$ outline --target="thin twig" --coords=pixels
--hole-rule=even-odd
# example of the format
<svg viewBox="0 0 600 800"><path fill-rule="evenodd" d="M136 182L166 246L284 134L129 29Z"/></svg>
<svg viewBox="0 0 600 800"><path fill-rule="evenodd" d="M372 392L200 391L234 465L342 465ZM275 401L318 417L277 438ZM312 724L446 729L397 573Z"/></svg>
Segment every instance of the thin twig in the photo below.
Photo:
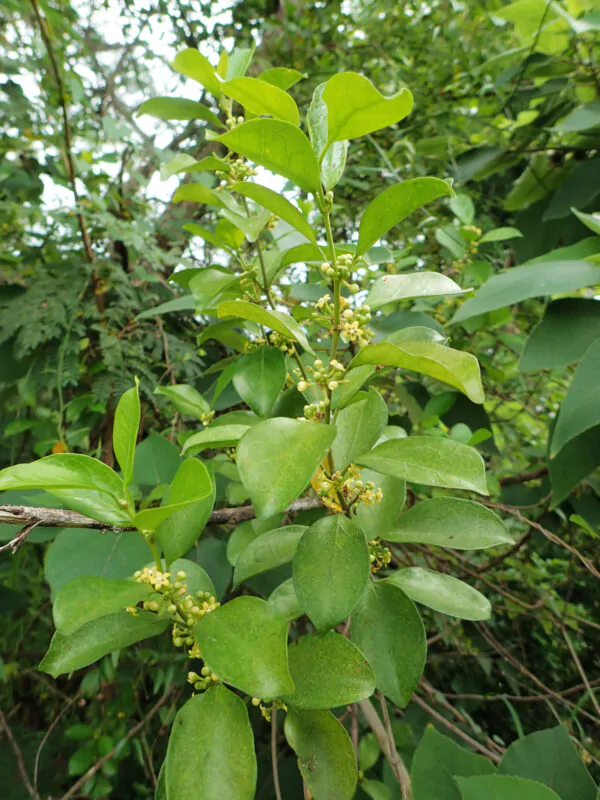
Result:
<svg viewBox="0 0 600 800"><path fill-rule="evenodd" d="M17 764L17 767L23 782L28 793L33 800L40 800L39 795L36 791L31 783L26 770L22 753L20 748L13 735L10 727L3 712L0 709L0 726L4 731L13 750Z"/></svg>
<svg viewBox="0 0 600 800"><path fill-rule="evenodd" d="M359 702L358 704L368 724L378 741L382 752L390 765L398 783L400 785L402 796L402 800L412 800L412 790L410 776L404 763L397 751L395 745L391 746L386 730L375 708L368 698Z"/></svg>
<svg viewBox="0 0 600 800"><path fill-rule="evenodd" d="M38 522L33 522L33 523L25 525L10 541L4 545L0 546L0 553L10 548L13 556L17 551L24 543L30 534L39 524Z"/></svg>
<svg viewBox="0 0 600 800"><path fill-rule="evenodd" d="M79 691L75 696L68 701L52 722L45 734L38 748L34 762L33 783L34 790L37 790L37 786L39 763L42 751L53 730L65 713L80 697Z"/></svg>
<svg viewBox="0 0 600 800"><path fill-rule="evenodd" d="M271 754L273 779L275 794L277 800L282 800L280 785L278 768L277 745L277 710L274 704L271 713Z"/></svg>

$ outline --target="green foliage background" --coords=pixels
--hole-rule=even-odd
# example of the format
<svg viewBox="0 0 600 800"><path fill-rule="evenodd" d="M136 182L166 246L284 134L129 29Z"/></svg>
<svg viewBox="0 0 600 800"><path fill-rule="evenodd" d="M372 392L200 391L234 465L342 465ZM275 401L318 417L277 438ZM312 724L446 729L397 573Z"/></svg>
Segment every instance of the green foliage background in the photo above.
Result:
<svg viewBox="0 0 600 800"><path fill-rule="evenodd" d="M489 623L462 622L424 609L429 645L427 670L413 701L393 723L397 748L409 763L428 723L455 737L459 731L491 750L507 747L517 737L564 722L593 774L600 774L598 674L600 485L599 371L593 358L600 331L596 294L600 280L576 283L572 262L600 263L599 219L584 217L600 209L600 10L592 0L485 2L234 3L228 15L219 4L177 1L41 2L58 68L58 83L34 10L26 1L4 0L0 22L0 391L1 468L61 449L95 455L111 465L114 410L121 394L139 377L143 419L133 476L140 489L170 483L179 463L178 435L197 428L191 417L179 414L154 387L188 383L212 397L219 370L210 368L240 348L234 331L202 333L214 320L195 316L184 298L173 311L150 312L187 294L171 277L174 269L210 264L211 247L201 247L182 228L184 221L209 226L217 219L210 205L155 200L156 172L180 152L198 159L218 151L201 121L165 122L135 116L140 103L158 94L181 93L187 85L163 63L187 45L211 54L259 41L250 74L284 64L308 76L291 90L300 108L307 107L315 87L343 69L363 72L387 95L409 86L416 106L406 121L350 145L347 172L335 191L335 241L346 241L366 200L401 180L428 175L453 178L458 197L414 215L388 236L379 271L431 268L480 291L452 324L458 302L421 300L373 321L382 331L417 323L449 332L453 347L477 354L484 372L486 404L482 407L409 374L398 380L385 374L377 385L389 403L391 421L412 432L441 430L477 446L486 459L492 500L521 546L512 553L468 554L407 549L406 557L466 580L488 596L495 610ZM166 635L55 682L36 670L53 631L49 597L77 573L126 578L138 544L121 533L119 543L96 532L38 529L14 556L4 551L0 565L0 686L3 713L43 796L62 796L79 776L118 745L118 749L84 789L83 797L150 798L175 710L188 693L184 656L173 655ZM195 555L222 595L231 586L232 568L226 556L231 527L214 525L200 538ZM361 721L359 754L366 777L399 793L388 766ZM0 741L0 772L9 800L29 797L7 738ZM268 736L257 711L252 720L259 748L259 797L273 797ZM217 458L217 501L222 507L245 503L243 487ZM488 280L535 259L541 266L512 294ZM292 752L282 753L280 771L285 798L303 797ZM285 298L295 305L319 297L300 270ZM573 421L555 450L552 434L561 406ZM4 494L0 502L50 505L49 496ZM217 412L242 401L229 384L216 404ZM288 573L266 576L256 591L273 590ZM257 534L257 522L236 527L238 538ZM70 129L72 166L65 145L63 105ZM0 537L8 541L16 529L0 525ZM119 744L141 719L140 731ZM79 211L91 243L85 246ZM193 172L184 183L206 180ZM105 26L110 13L119 25Z"/></svg>

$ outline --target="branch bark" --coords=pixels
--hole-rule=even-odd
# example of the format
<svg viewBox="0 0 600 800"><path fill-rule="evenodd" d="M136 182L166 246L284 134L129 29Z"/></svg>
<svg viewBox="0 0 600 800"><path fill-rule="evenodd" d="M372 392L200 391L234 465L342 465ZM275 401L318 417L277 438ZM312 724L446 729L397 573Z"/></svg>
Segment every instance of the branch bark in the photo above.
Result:
<svg viewBox="0 0 600 800"><path fill-rule="evenodd" d="M389 763L400 786L402 795L402 800L412 800L412 790L410 776L404 763L397 751L394 745L390 744L390 738L383 723L380 718L373 704L368 698L359 702L358 704L369 726L377 739L384 756ZM391 740L393 743L393 735Z"/></svg>

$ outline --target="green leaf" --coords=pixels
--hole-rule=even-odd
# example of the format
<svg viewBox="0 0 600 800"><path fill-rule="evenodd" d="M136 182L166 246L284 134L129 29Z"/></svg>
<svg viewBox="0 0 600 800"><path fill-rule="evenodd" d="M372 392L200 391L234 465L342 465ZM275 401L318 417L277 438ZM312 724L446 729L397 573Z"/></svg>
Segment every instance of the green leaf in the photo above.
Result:
<svg viewBox="0 0 600 800"><path fill-rule="evenodd" d="M174 70L198 82L213 95L218 98L220 94L221 83L218 78L214 69L206 57L201 54L196 48L188 48L177 55L171 65Z"/></svg>
<svg viewBox="0 0 600 800"><path fill-rule="evenodd" d="M344 706L370 696L376 687L373 673L362 652L351 642L339 634L331 631L322 636L313 635L301 637L289 646L289 667L296 689L294 693L284 698L285 703L295 708L306 709L325 709Z"/></svg>
<svg viewBox="0 0 600 800"><path fill-rule="evenodd" d="M325 517L312 524L300 539L293 561L293 573L294 587L298 600L318 631L324 631L331 628L348 617L359 602L370 576L369 550L365 534L357 523L340 513Z"/></svg>
<svg viewBox="0 0 600 800"><path fill-rule="evenodd" d="M278 332L288 338L295 340L309 353L315 355L304 333L293 318L288 314L274 310L267 310L255 304L245 301L239 300L237 301L225 302L218 306L218 314L219 318L228 317L236 317L258 323Z"/></svg>
<svg viewBox="0 0 600 800"><path fill-rule="evenodd" d="M437 178L425 177L406 180L390 187L379 194L374 200L369 203L362 216L359 228L359 236L356 254L361 255L371 248L378 240L394 226L423 206L442 196L452 196L453 192L451 183ZM412 96L407 92L410 102L412 107ZM403 92L396 97L403 98ZM389 123L384 123L383 127Z"/></svg>
<svg viewBox="0 0 600 800"><path fill-rule="evenodd" d="M279 193L259 184L247 182L241 182L230 186L231 190L251 199L289 224L310 241L315 242L315 234L307 220L299 210L289 201Z"/></svg>
<svg viewBox="0 0 600 800"><path fill-rule="evenodd" d="M521 778L493 775L483 775L485 776L457 777L456 781L462 794L462 800L560 800L559 795L550 789L539 783Z"/></svg>
<svg viewBox="0 0 600 800"><path fill-rule="evenodd" d="M213 491L213 482L211 476L206 467L201 461L192 458L185 461L180 465L171 485L168 502L164 501L160 507L147 509L137 512L133 518L133 524L140 530L155 530L159 524L177 512L210 496Z"/></svg>
<svg viewBox="0 0 600 800"><path fill-rule="evenodd" d="M194 595L198 592L209 593L215 596L217 595L213 581L205 570L197 563L188 559L182 558L178 558L169 564L169 571L174 581L177 573L181 571L186 573L185 582L188 594Z"/></svg>
<svg viewBox="0 0 600 800"><path fill-rule="evenodd" d="M443 800L462 800L462 796L452 775L466 776L491 774L495 771L493 765L484 757L471 752L437 731L432 725L428 725L413 757L411 772L411 776L415 798Z"/></svg>
<svg viewBox="0 0 600 800"><path fill-rule="evenodd" d="M166 785L166 761L163 761L159 773L157 780L157 783L154 796L154 800L167 800Z"/></svg>
<svg viewBox="0 0 600 800"><path fill-rule="evenodd" d="M300 81L306 78L306 75L292 68L276 67L265 70L259 74L258 79L267 82L284 90L288 90Z"/></svg>
<svg viewBox="0 0 600 800"><path fill-rule="evenodd" d="M216 484L209 470L207 470L211 484L211 488L207 496L197 502L193 503L171 515L159 524L156 533L156 537L168 564L185 555L188 551L200 537L204 530L215 504L216 490Z"/></svg>
<svg viewBox="0 0 600 800"><path fill-rule="evenodd" d="M234 585L236 586L253 576L276 568L292 561L299 542L307 528L301 525L289 525L262 534L249 543L236 559L234 574Z"/></svg>
<svg viewBox="0 0 600 800"><path fill-rule="evenodd" d="M360 740L358 747L358 757L360 769L365 772L372 768L377 762L381 753L381 749L378 740L372 732L364 734Z"/></svg>
<svg viewBox="0 0 600 800"><path fill-rule="evenodd" d="M215 206L221 208L226 208L225 204L221 196L207 186L201 183L184 183L176 191L172 199L173 203L184 202L194 202L202 204Z"/></svg>
<svg viewBox="0 0 600 800"><path fill-rule="evenodd" d="M298 497L305 488L331 446L335 433L333 426L284 418L274 418L255 425L246 432L239 443L237 455L237 465L244 485L250 494L258 518L264 518L285 510L290 503Z"/></svg>
<svg viewBox="0 0 600 800"><path fill-rule="evenodd" d="M193 295L195 302L195 307L196 311L201 312L211 308L214 301L221 296L224 291L239 281L239 277L228 270L215 268L204 268L194 271L196 274L189 280L189 288Z"/></svg>
<svg viewBox="0 0 600 800"><path fill-rule="evenodd" d="M459 309L451 320L453 324L465 321L475 316L502 308L532 297L538 297L571 292L600 282L600 267L588 261L554 261L521 266L493 276L479 290L477 296L466 301Z"/></svg>
<svg viewBox="0 0 600 800"><path fill-rule="evenodd" d="M142 312L136 316L136 320L148 319L157 316L178 311L194 311L195 307L195 302L192 294L187 294L176 298Z"/></svg>
<svg viewBox="0 0 600 800"><path fill-rule="evenodd" d="M576 369L560 409L555 429L552 435L550 454L553 458L571 440L600 424L600 408L598 402L598 394L600 387L600 339L596 339L590 346Z"/></svg>
<svg viewBox="0 0 600 800"><path fill-rule="evenodd" d="M223 425L221 426L212 426L188 438L182 448L182 453L188 455L194 455L203 450L234 446L237 445L241 438L249 429L249 425Z"/></svg>
<svg viewBox="0 0 600 800"><path fill-rule="evenodd" d="M217 231L210 230L194 223L187 223L183 225L183 229L195 235L199 236L207 242L220 249L231 250L231 243L222 238ZM243 235L241 240L243 241Z"/></svg>
<svg viewBox="0 0 600 800"><path fill-rule="evenodd" d="M356 459L357 463L382 473L392 475L407 481L426 485L468 490L487 495L488 493L483 459L477 451L468 446L452 440L423 436L412 436L405 439L393 439L379 444L371 451Z"/></svg>
<svg viewBox="0 0 600 800"><path fill-rule="evenodd" d="M246 239L252 243L256 241L270 220L270 212L265 210L256 215L248 216L240 215L226 210L222 212L222 216L243 232Z"/></svg>
<svg viewBox="0 0 600 800"><path fill-rule="evenodd" d="M600 302L592 299L576 298L565 298L549 303L545 310L543 318L535 327L525 343L519 362L519 370L526 372L563 367L581 358L594 340L600 338Z"/></svg>
<svg viewBox="0 0 600 800"><path fill-rule="evenodd" d="M350 369L344 376L345 381L338 390L334 394L334 407L342 408L349 404L356 394L376 371L375 366L369 365Z"/></svg>
<svg viewBox="0 0 600 800"><path fill-rule="evenodd" d="M137 378L135 387L127 391L121 396L115 412L113 435L113 447L115 455L121 469L125 486L132 482L134 457L140 421L139 382Z"/></svg>
<svg viewBox="0 0 600 800"><path fill-rule="evenodd" d="M268 115L288 122L298 126L300 119L298 109L295 102L287 92L277 86L256 78L246 77L238 77L220 84L221 92L243 106L247 111L257 115Z"/></svg>
<svg viewBox="0 0 600 800"><path fill-rule="evenodd" d="M149 487L154 487L158 485L171 483L181 463L178 448L164 437L152 432L148 437L139 444L136 449L134 464L134 481L138 486Z"/></svg>
<svg viewBox="0 0 600 800"><path fill-rule="evenodd" d="M364 398L355 401L339 412L335 425L337 433L332 448L332 452L336 469L342 471L358 456L369 450L378 440L386 427L388 420L387 405L379 393L374 389L370 389Z"/></svg>
<svg viewBox="0 0 600 800"><path fill-rule="evenodd" d="M255 796L257 772L253 733L244 701L224 686L213 686L203 693L191 697L178 712L172 727L166 756L165 781L168 797L172 800L252 800Z"/></svg>
<svg viewBox="0 0 600 800"><path fill-rule="evenodd" d="M296 596L293 583L293 579L290 578L278 586L269 596L268 601L284 615L288 621L292 621L303 615L304 611L301 607Z"/></svg>
<svg viewBox="0 0 600 800"><path fill-rule="evenodd" d="M53 615L55 626L63 635L69 635L85 624L101 617L123 610L129 606L134 606L140 601L147 598L152 591L149 585L130 580L113 580L91 575L87 575L72 579L57 592L53 605Z"/></svg>
<svg viewBox="0 0 600 800"><path fill-rule="evenodd" d="M234 152L270 170L287 178L301 188L315 193L320 187L320 175L319 166L309 141L303 132L293 124L281 120L269 119L256 119L243 123L217 139Z"/></svg>
<svg viewBox="0 0 600 800"><path fill-rule="evenodd" d="M402 708L407 705L416 687L424 669L427 648L424 628L418 612L411 600L397 587L386 581L373 582L368 586L361 602L352 615L351 628L351 638L365 655L375 674L378 689L396 705Z"/></svg>
<svg viewBox="0 0 600 800"><path fill-rule="evenodd" d="M372 800L392 800L392 794L390 788L384 783L380 781L368 780L363 780L361 783L361 790Z"/></svg>
<svg viewBox="0 0 600 800"><path fill-rule="evenodd" d="M137 569L141 569L150 560L151 552L145 540L137 532L122 532L118 534L105 534L99 531L87 529L69 528L62 530L50 546L45 558L44 575L54 597L65 584L81 576L100 576L107 579L128 579Z"/></svg>
<svg viewBox="0 0 600 800"><path fill-rule="evenodd" d="M199 119L210 123L219 128L223 129L226 127L213 112L202 103L185 99L169 97L155 97L144 102L137 112L137 117L146 114L165 120L190 120Z"/></svg>
<svg viewBox="0 0 600 800"><path fill-rule="evenodd" d="M596 800L596 786L574 745L565 726L559 725L553 728L532 733L512 743L506 751L498 768L498 774L517 776L537 781L554 790L562 800Z"/></svg>
<svg viewBox="0 0 600 800"><path fill-rule="evenodd" d="M251 62L255 49L255 45L253 42L250 48L236 48L233 52L229 54L227 67L225 76L226 80L231 80L245 75Z"/></svg>
<svg viewBox="0 0 600 800"><path fill-rule="evenodd" d="M395 571L389 578L389 582L403 590L407 596L417 603L424 605L437 611L460 619L473 620L485 620L491 617L491 605L485 596L467 584L449 575L418 567L411 567Z"/></svg>
<svg viewBox="0 0 600 800"><path fill-rule="evenodd" d="M472 225L475 218L475 207L470 197L463 194L457 194L448 201L448 206L463 225Z"/></svg>
<svg viewBox="0 0 600 800"><path fill-rule="evenodd" d="M368 539L373 539L379 537L384 538L387 531L395 525L404 506L406 497L406 485L404 481L395 477L381 474L364 468L361 472L361 479L364 483L373 482L376 488L381 488L383 496L381 501L371 505L359 504L354 518L363 530Z"/></svg>
<svg viewBox="0 0 600 800"><path fill-rule="evenodd" d="M450 348L432 341L408 341L396 344L381 342L365 346L351 362L351 368L366 364L393 366L422 373L457 388L465 394L474 402L480 404L485 401L478 360L472 354Z"/></svg>
<svg viewBox="0 0 600 800"><path fill-rule="evenodd" d="M588 130L600 125L600 101L595 101L575 108L554 127L554 130L564 133L570 133Z"/></svg>
<svg viewBox="0 0 600 800"><path fill-rule="evenodd" d="M600 424L596 427L588 430L583 434L569 441L548 464L552 488L552 504L554 508L566 498L577 485L600 465Z"/></svg>
<svg viewBox="0 0 600 800"><path fill-rule="evenodd" d="M392 528L387 531L385 537L388 541L411 542L448 547L459 550L482 549L502 544L515 544L502 521L494 512L479 504L468 500L445 497L440 497L429 500L421 501L404 513Z"/></svg>
<svg viewBox="0 0 600 800"><path fill-rule="evenodd" d="M203 659L208 667L223 681L255 697L270 699L294 692L294 684L289 672L286 643L287 637L287 620L272 605L257 597L243 596L234 599L202 618L195 628L195 637Z"/></svg>
<svg viewBox="0 0 600 800"><path fill-rule="evenodd" d="M511 227L501 227L489 231L484 234L479 241L480 244L491 242L503 241L516 238L522 238L523 234L518 229Z"/></svg>
<svg viewBox="0 0 600 800"><path fill-rule="evenodd" d="M371 310L375 310L386 304L419 297L434 297L465 294L473 289L462 289L452 280L440 273L432 272L420 272L394 275L386 275L376 280L370 290L365 302L370 306Z"/></svg>
<svg viewBox="0 0 600 800"><path fill-rule="evenodd" d="M334 142L346 139L359 138L380 129L391 125L405 118L411 111L413 104L412 94L406 89L391 97L382 96L367 78L355 72L344 72L333 76L327 83L323 93L323 99L328 109L328 142Z"/></svg>
<svg viewBox="0 0 600 800"><path fill-rule="evenodd" d="M571 212L585 225L596 234L600 234L600 213L596 212L590 214L584 213L572 207Z"/></svg>
<svg viewBox="0 0 600 800"><path fill-rule="evenodd" d="M302 711L291 708L286 715L284 726L286 739L298 757L298 764L301 775L314 800L353 800L357 781L357 769L352 743L345 729L335 717L328 710Z"/></svg>
<svg viewBox="0 0 600 800"><path fill-rule="evenodd" d="M89 622L78 628L75 632L67 635L58 630L53 636L48 651L39 666L40 670L56 677L87 666L109 653L128 646L142 640L162 633L169 626L169 620L143 611L138 612L137 616L125 611L121 611Z"/></svg>
<svg viewBox="0 0 600 800"><path fill-rule="evenodd" d="M238 394L255 413L262 417L268 417L275 401L285 384L287 371L283 354L277 347L261 347L242 356L236 363L233 376L233 384Z"/></svg>
<svg viewBox="0 0 600 800"><path fill-rule="evenodd" d="M185 415L192 416L200 420L211 410L210 406L201 394L192 386L185 384L160 386L155 389L154 394L162 395L168 398L177 411Z"/></svg>
<svg viewBox="0 0 600 800"><path fill-rule="evenodd" d="M326 190L332 190L342 177L346 164L346 158L348 145L348 141L339 141L328 146L328 110L323 98L323 93L327 84L322 82L315 90L307 116L307 121L310 139L314 150L320 163L321 181Z"/></svg>

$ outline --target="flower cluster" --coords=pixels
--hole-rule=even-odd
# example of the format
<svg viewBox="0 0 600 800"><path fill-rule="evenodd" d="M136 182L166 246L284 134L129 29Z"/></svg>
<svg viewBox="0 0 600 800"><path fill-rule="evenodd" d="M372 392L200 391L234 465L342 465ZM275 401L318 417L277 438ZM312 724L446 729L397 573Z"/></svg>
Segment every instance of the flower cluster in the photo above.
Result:
<svg viewBox="0 0 600 800"><path fill-rule="evenodd" d="M200 419L202 425L206 427L211 423L215 415L215 410L211 410L207 412L202 412Z"/></svg>
<svg viewBox="0 0 600 800"><path fill-rule="evenodd" d="M334 392L343 381L342 379L346 371L346 367L336 359L332 359L326 368L321 359L316 359L313 365L306 368L308 372L312 373L312 380L303 379L298 382L297 387L300 392L305 392L312 385L319 387L325 391ZM295 374L300 374L297 369Z"/></svg>
<svg viewBox="0 0 600 800"><path fill-rule="evenodd" d="M381 539L375 539L368 542L370 555L371 571L375 573L389 565L391 560L391 553L388 547L381 543Z"/></svg>
<svg viewBox="0 0 600 800"><path fill-rule="evenodd" d="M295 347L292 341L276 331L272 331L268 334L268 338L271 345L280 349L285 354L292 356L295 354Z"/></svg>
<svg viewBox="0 0 600 800"><path fill-rule="evenodd" d="M252 705L259 708L263 717L267 722L271 722L271 714L273 709L281 709L287 712L287 708L286 704L279 700L273 700L270 706L265 705L261 698L253 697L251 700Z"/></svg>
<svg viewBox="0 0 600 800"><path fill-rule="evenodd" d="M187 680L193 687L195 691L204 691L214 684L219 682L219 679L208 667L204 666L201 670L200 675L193 671L188 672Z"/></svg>
<svg viewBox="0 0 600 800"><path fill-rule="evenodd" d="M383 497L382 489L370 481L362 482L360 469L354 464L350 464L343 473L338 470L330 475L323 471L320 477L317 492L323 504L335 511L341 511L340 500L347 509L356 511L359 504L372 505L381 501Z"/></svg>
<svg viewBox="0 0 600 800"><path fill-rule="evenodd" d="M238 158L229 162L227 170L217 170L216 175L220 178L227 181L228 186L232 186L236 183L246 181L257 174L257 170L255 169L243 159Z"/></svg>
<svg viewBox="0 0 600 800"><path fill-rule="evenodd" d="M340 297L340 318L337 329L345 341L358 343L360 347L365 346L375 334L366 327L371 319L370 307L366 305L353 309L348 298ZM335 306L331 299L330 295L326 294L316 302L313 316L315 320L326 322L331 328L333 334L335 315Z"/></svg>
<svg viewBox="0 0 600 800"><path fill-rule="evenodd" d="M174 621L172 634L175 647L188 647L191 659L200 657L193 635L193 628L204 615L216 609L220 605L211 593L198 591L194 594L188 593L188 586L185 582L186 575L184 571L177 572L173 582L170 572L160 570L153 565L134 572L134 578L137 582L149 585L154 593L151 598L143 602L144 610L161 615L168 614ZM134 607L130 607L126 610L135 615L138 609Z"/></svg>
<svg viewBox="0 0 600 800"><path fill-rule="evenodd" d="M350 254L342 254L337 257L335 264L332 264L326 261L321 264L320 270L322 275L328 280L340 280L348 289L353 294L359 291L359 286L351 281L352 271L358 267L354 261L354 257Z"/></svg>

